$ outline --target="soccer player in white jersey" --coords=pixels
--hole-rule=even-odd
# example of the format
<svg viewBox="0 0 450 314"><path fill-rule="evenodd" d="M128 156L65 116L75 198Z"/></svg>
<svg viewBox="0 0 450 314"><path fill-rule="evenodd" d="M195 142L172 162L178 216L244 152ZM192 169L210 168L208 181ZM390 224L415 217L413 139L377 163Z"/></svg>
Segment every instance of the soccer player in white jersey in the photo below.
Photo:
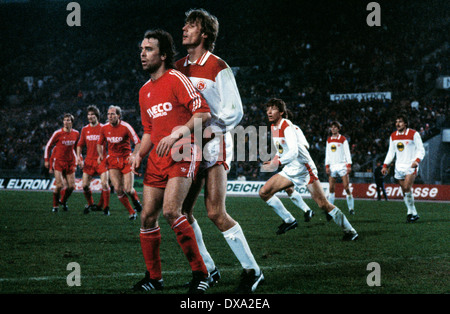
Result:
<svg viewBox="0 0 450 314"><path fill-rule="evenodd" d="M422 140L420 134L416 131L407 127L408 125L407 118L403 115L396 116L395 124L397 131L393 132L390 137L388 152L381 171L383 175L386 175L388 171L388 167L396 157L394 178L398 180L404 195L404 199L407 209L407 222L414 222L419 219L416 208L414 204L414 198L412 192L412 186L418 173L419 168L419 164L423 159L425 155L425 152Z"/></svg>
<svg viewBox="0 0 450 314"><path fill-rule="evenodd" d="M270 178L260 190L259 196L281 217L284 217L284 221L287 225L292 221L293 217L286 209L281 201L275 194L280 191L293 186L299 187L306 185L310 193L313 200L317 203L319 207L330 215L337 225L341 227L344 232L343 241L352 241L358 239L358 234L349 222L341 210L327 200L317 175L317 170L314 162L305 146L301 144L293 123L289 120L284 118L286 111L286 105L283 100L274 98L268 101L266 105L266 110L268 118L272 125L271 129L273 142L277 148L277 152L274 158L270 161L264 162L262 171L273 171L277 170L279 166L283 166L282 170Z"/></svg>
<svg viewBox="0 0 450 314"><path fill-rule="evenodd" d="M292 202L304 212L304 221L308 223L315 214L306 203L301 196L302 195L293 188L295 187L290 187L285 190L289 197ZM310 146L301 128L296 125L294 125L298 139L300 144L304 145L307 150ZM287 118L293 115L289 112L289 110L286 110L286 118Z"/></svg>
<svg viewBox="0 0 450 314"><path fill-rule="evenodd" d="M227 63L212 53L218 33L219 25L217 18L203 9L187 11L183 33L182 44L187 49L188 55L176 62L176 68L190 79L193 84L201 93L206 100L210 108L212 118L209 125L216 134L212 140L204 139L203 156L202 166L204 170L200 171L183 206L183 211L193 227L201 254L210 273L210 285L220 279L220 274L205 246L200 228L193 215L194 205L203 185L204 185L205 204L208 216L222 233L226 241L243 267L240 284L236 290L237 293L249 293L254 292L260 282L264 280L263 274L250 249L241 227L227 212L225 205L227 178L233 151L232 140L230 132L241 121L243 114L243 109L240 96L233 73Z"/></svg>
<svg viewBox="0 0 450 314"><path fill-rule="evenodd" d="M347 194L346 198L349 211L350 214L354 214L354 199L351 191L349 187L349 176L351 169L352 161L348 141L344 136L340 134L341 125L338 121L333 121L330 126L330 128L332 135L327 138L325 160L326 172L329 177L329 198L330 203L334 204L335 198L335 188L336 180L339 176L342 179L343 187Z"/></svg>

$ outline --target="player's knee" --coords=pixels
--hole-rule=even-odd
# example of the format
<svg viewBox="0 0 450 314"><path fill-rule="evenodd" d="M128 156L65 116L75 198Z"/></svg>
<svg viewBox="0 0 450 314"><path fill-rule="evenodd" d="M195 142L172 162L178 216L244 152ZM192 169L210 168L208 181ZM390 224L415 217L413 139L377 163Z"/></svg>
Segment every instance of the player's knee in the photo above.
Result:
<svg viewBox="0 0 450 314"><path fill-rule="evenodd" d="M207 215L210 220L216 224L221 222L220 221L223 217L223 216L219 210L215 209L211 210L208 210L208 211Z"/></svg>
<svg viewBox="0 0 450 314"><path fill-rule="evenodd" d="M286 188L285 190L289 197L290 196L291 196L294 191L294 188L292 187L288 187L290 188Z"/></svg>
<svg viewBox="0 0 450 314"><path fill-rule="evenodd" d="M269 190L263 187L262 187L259 192L259 194L260 198L264 200L265 201L266 201L271 198L272 195L271 194Z"/></svg>
<svg viewBox="0 0 450 314"><path fill-rule="evenodd" d="M156 224L158 219L158 215L155 216L144 209L145 210L142 210L140 215L142 226L144 229L153 228Z"/></svg>

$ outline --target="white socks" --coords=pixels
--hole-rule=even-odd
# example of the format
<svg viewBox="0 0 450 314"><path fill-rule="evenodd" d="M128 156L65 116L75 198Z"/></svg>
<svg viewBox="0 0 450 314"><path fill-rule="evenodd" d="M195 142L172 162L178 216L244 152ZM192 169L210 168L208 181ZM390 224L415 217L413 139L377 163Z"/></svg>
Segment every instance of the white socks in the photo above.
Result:
<svg viewBox="0 0 450 314"><path fill-rule="evenodd" d="M328 201L332 204L334 204L335 198L335 193L329 193Z"/></svg>
<svg viewBox="0 0 450 314"><path fill-rule="evenodd" d="M276 214L282 218L284 222L289 223L290 223L296 220L295 219L291 213L286 209L281 201L277 196L272 196L266 203L274 210Z"/></svg>
<svg viewBox="0 0 450 314"><path fill-rule="evenodd" d="M294 191L290 197L291 200L294 204L305 212L306 212L311 209L310 208L304 201L300 194L295 189Z"/></svg>
<svg viewBox="0 0 450 314"><path fill-rule="evenodd" d="M414 203L414 198L412 192L410 192L404 194L404 201L406 205L408 212L407 210L407 214L417 215L417 212Z"/></svg>
<svg viewBox="0 0 450 314"><path fill-rule="evenodd" d="M199 250L204 262L207 269L210 273L216 268L215 264L212 258L207 250L203 240L202 233L202 232L196 220L194 220L194 221L191 225L194 231L194 232Z"/></svg>
<svg viewBox="0 0 450 314"><path fill-rule="evenodd" d="M355 229L352 226L349 222L346 217L341 211L339 208L335 207L332 211L328 213L333 219L335 223L343 229L343 231L347 233L348 232L356 233Z"/></svg>
<svg viewBox="0 0 450 314"><path fill-rule="evenodd" d="M354 199L352 195L348 195L348 193L346 197L348 208L350 210L354 210Z"/></svg>
<svg viewBox="0 0 450 314"><path fill-rule="evenodd" d="M222 233L225 239L244 269L255 269L255 275L259 276L261 272L259 267L254 258L253 254L252 254L242 230L238 222L236 225L226 231Z"/></svg>

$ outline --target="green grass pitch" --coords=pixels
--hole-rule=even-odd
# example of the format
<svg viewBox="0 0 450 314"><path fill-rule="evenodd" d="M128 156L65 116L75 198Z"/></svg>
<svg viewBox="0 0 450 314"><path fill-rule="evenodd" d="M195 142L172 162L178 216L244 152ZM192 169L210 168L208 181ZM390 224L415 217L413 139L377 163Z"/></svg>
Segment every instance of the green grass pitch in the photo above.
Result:
<svg viewBox="0 0 450 314"><path fill-rule="evenodd" d="M259 198L227 197L227 211L243 228L251 249L265 276L265 283L257 289L259 294L437 294L450 292L449 226L450 218L449 203L416 202L421 219L413 224L406 224L406 209L403 202L393 201L386 202L355 200L356 215L349 216L345 200L337 200L336 204L346 215L361 237L355 242L343 242L341 229L332 222L327 222L324 215L310 199L305 200L316 213L310 223L303 222L303 214L287 199L281 200L299 221L299 227L280 236L275 234L281 219ZM100 212L83 213L85 202L83 193L74 193L69 200L69 212L51 213L52 193L46 192L0 191L0 294L113 294L132 293L129 287L142 278L145 268L139 241L140 219L129 221L127 213L114 193L111 197L111 216L105 216ZM205 242L222 275L222 280L210 290L206 294L230 294L236 288L241 270L240 265L221 234L206 216L201 196L196 207L196 217L202 229ZM191 277L189 266L168 224L161 218L162 243L161 247L162 267L165 286L164 294L179 294L187 291L184 285ZM67 278L73 269L66 270L71 261L80 264L80 286L68 286ZM379 263L380 286L367 285L373 269L368 269L368 263ZM99 194L94 194L94 199L98 200Z"/></svg>

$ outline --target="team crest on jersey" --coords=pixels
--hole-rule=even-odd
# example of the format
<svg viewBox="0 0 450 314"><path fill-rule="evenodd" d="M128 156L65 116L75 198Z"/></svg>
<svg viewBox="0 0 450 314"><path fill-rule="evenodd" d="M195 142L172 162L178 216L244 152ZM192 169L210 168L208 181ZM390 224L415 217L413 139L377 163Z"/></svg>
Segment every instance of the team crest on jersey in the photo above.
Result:
<svg viewBox="0 0 450 314"><path fill-rule="evenodd" d="M331 151L334 152L338 149L337 148L335 144L332 144L331 147Z"/></svg>
<svg viewBox="0 0 450 314"><path fill-rule="evenodd" d="M284 153L283 152L283 148L277 140L276 144L275 144L277 149L280 154Z"/></svg>
<svg viewBox="0 0 450 314"><path fill-rule="evenodd" d="M403 143L402 142L398 142L397 144L397 148L400 152L404 150L405 147Z"/></svg>
<svg viewBox="0 0 450 314"><path fill-rule="evenodd" d="M205 90L207 86L205 81L201 80L199 80L196 85L196 88L200 91L201 91Z"/></svg>

